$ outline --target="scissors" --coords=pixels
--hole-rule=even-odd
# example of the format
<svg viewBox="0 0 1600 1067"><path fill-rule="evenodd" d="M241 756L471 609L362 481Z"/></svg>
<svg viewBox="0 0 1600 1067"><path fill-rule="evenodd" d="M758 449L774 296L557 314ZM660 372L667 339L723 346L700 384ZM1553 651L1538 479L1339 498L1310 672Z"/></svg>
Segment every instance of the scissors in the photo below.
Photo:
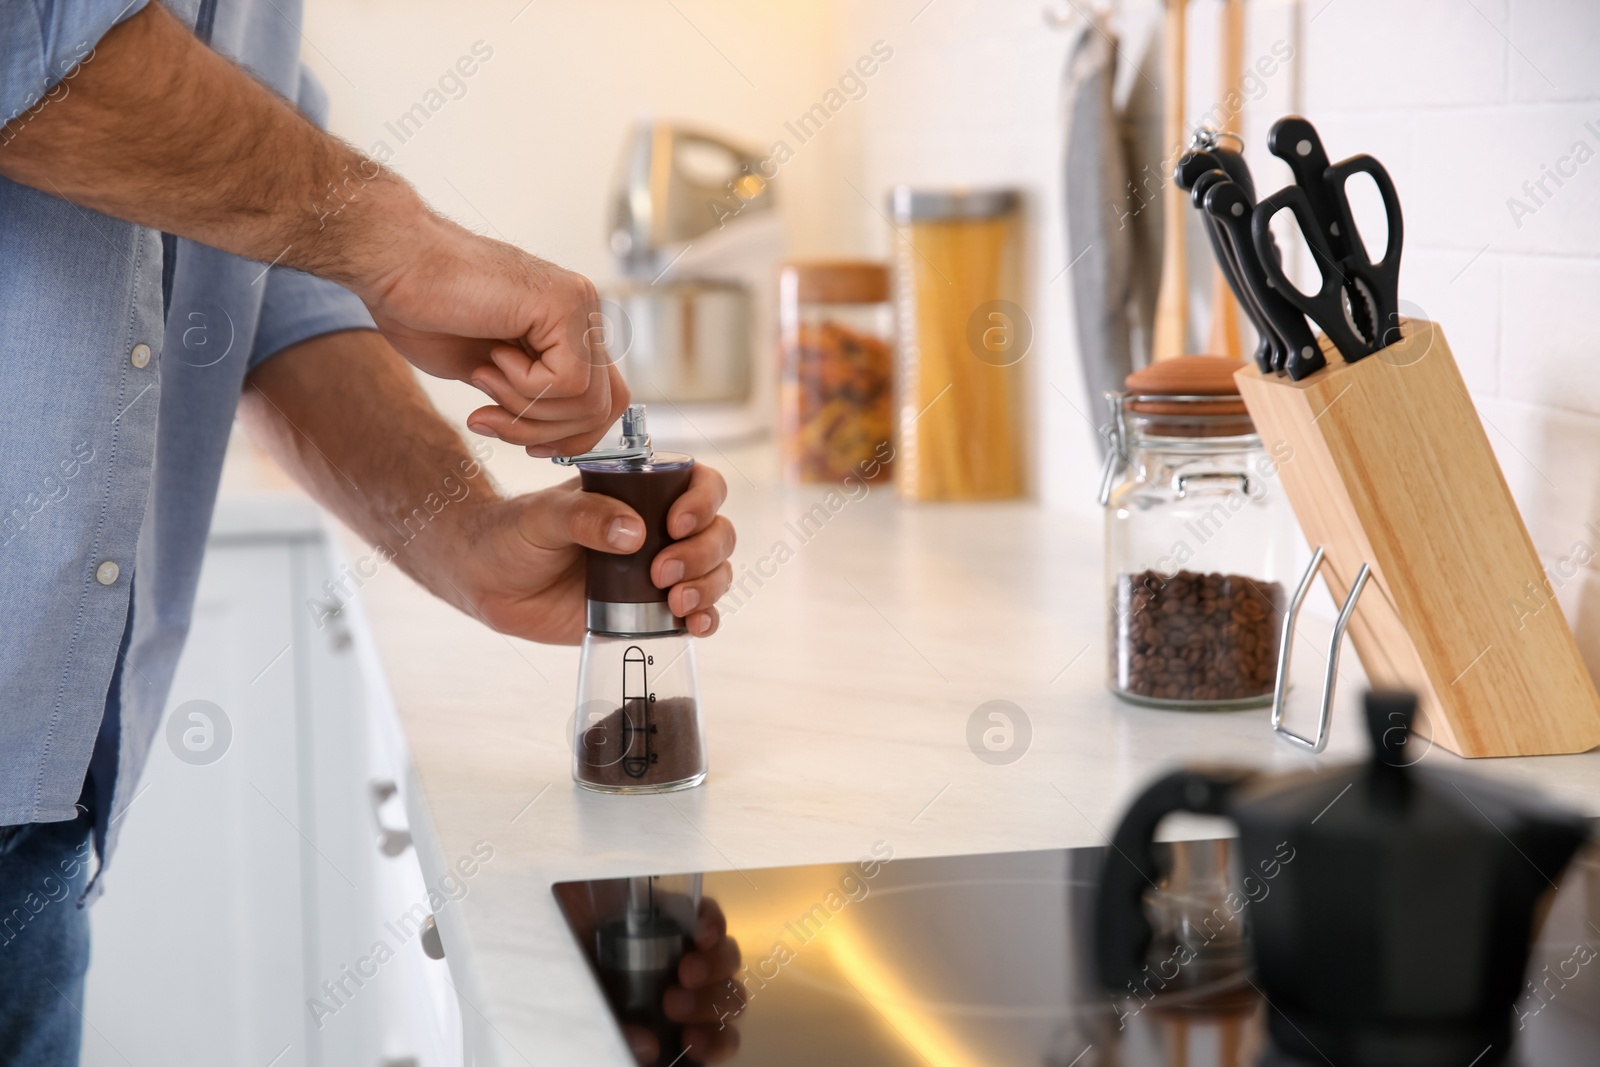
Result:
<svg viewBox="0 0 1600 1067"><path fill-rule="evenodd" d="M1348 363L1357 361L1399 339L1398 272L1403 242L1403 219L1394 185L1384 166L1370 154L1356 156L1330 165L1314 128L1304 119L1291 115L1275 123L1269 135L1269 149L1289 164L1297 183L1265 198L1255 208L1250 219L1252 235L1268 285L1322 329ZM1293 212L1313 256L1323 284L1310 295L1292 285L1273 255L1272 219L1285 208ZM1359 173L1369 174L1379 191L1387 218L1387 245L1380 260L1373 262L1355 224L1346 191L1347 179Z"/></svg>

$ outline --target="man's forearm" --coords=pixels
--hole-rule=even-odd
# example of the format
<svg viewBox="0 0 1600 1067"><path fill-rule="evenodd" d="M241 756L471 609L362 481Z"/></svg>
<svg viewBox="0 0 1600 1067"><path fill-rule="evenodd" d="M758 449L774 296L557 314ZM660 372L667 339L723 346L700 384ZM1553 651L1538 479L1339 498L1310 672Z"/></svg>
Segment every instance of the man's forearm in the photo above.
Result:
<svg viewBox="0 0 1600 1067"><path fill-rule="evenodd" d="M371 544L387 546L408 573L425 578L429 554L451 551L449 539L425 528L454 525L466 509L499 499L479 460L432 406L403 360L379 334L371 331L352 331L320 336L282 352L251 372L238 411L253 440L316 499ZM460 601L456 590L433 589L447 600Z"/></svg>
<svg viewBox="0 0 1600 1067"><path fill-rule="evenodd" d="M0 141L0 175L89 207L264 262L279 262L330 278L366 297L385 283L402 231L431 223L432 217L407 183L314 126L292 106L199 41L156 1L108 32L71 76L70 89L6 130Z"/></svg>
<svg viewBox="0 0 1600 1067"><path fill-rule="evenodd" d="M540 642L577 643L585 633L586 550L625 554L639 551L647 539L644 521L626 503L609 495L583 491L576 477L535 492L503 497L495 492L479 461L432 407L393 348L375 332L354 331L322 336L293 346L252 371L239 414L255 440L311 494L379 549L378 560L392 559L421 585L497 631ZM670 508L665 521L675 540L651 559L651 579L693 635L714 633L719 619L714 604L731 583L732 525L716 513L726 495L726 483L713 469L697 464L688 487Z"/></svg>

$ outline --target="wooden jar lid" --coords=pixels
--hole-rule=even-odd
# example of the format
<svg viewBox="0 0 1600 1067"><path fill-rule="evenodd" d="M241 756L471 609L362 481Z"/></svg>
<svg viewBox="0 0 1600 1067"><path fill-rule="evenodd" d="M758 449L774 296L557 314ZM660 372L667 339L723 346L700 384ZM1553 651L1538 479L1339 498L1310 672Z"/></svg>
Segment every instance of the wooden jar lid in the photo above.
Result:
<svg viewBox="0 0 1600 1067"><path fill-rule="evenodd" d="M1156 362L1126 376L1127 411L1144 414L1247 416L1248 412L1233 379L1234 373L1245 366L1244 361L1214 356L1190 355ZM1175 399L1169 402L1135 398L1139 397L1216 397L1216 400Z"/></svg>
<svg viewBox="0 0 1600 1067"><path fill-rule="evenodd" d="M884 264L866 261L796 261L782 264L780 275L780 292L803 303L863 304L881 303L889 300L890 290L889 270Z"/></svg>
<svg viewBox="0 0 1600 1067"><path fill-rule="evenodd" d="M1129 375L1125 380L1124 413L1139 417L1143 434L1163 438L1197 438L1236 437L1255 434L1255 428L1232 376L1245 365L1243 361L1222 357L1191 355L1156 362Z"/></svg>

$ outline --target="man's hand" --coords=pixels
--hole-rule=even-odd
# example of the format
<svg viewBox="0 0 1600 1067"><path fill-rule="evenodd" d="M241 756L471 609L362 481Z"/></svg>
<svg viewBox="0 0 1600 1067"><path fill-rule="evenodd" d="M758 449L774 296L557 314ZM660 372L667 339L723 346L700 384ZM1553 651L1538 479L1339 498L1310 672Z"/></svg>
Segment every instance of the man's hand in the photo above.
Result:
<svg viewBox="0 0 1600 1067"><path fill-rule="evenodd" d="M701 900L692 946L678 962L676 980L663 995L662 1012L669 1021L682 1026L681 1039L685 1059L697 1064L718 1064L730 1059L739 1049L740 1037L735 1021L748 1002L744 985L735 977L741 966L741 953L736 940L728 936L726 918L717 900L707 897ZM661 1057L659 1038L644 1026L624 1026L624 1036L638 1064L656 1063Z"/></svg>
<svg viewBox="0 0 1600 1067"><path fill-rule="evenodd" d="M621 378L588 329L598 305L590 282L510 246L471 233L431 212L407 182L327 133L232 62L205 46L158 2L152 2L101 37L90 61L73 69L67 91L8 127L0 141L0 175L111 216L156 228L258 261L295 267L337 282L361 297L396 348L426 373L476 384L500 405L473 413L472 428L551 454L573 454L592 448L628 404Z"/></svg>
<svg viewBox="0 0 1600 1067"><path fill-rule="evenodd" d="M499 405L478 409L467 420L474 432L526 446L531 456L575 455L591 448L627 407L630 394L591 326L599 321L599 298L589 279L533 257L510 245L481 237L443 219L429 219L415 255L397 265L392 275L378 279L363 296L381 331L412 364L431 375L471 382ZM516 339L516 344L489 338Z"/></svg>
<svg viewBox="0 0 1600 1067"><path fill-rule="evenodd" d="M615 498L582 491L575 479L549 490L483 504L465 514L443 559L432 562L459 605L502 633L546 643L577 643L585 633L584 548L616 553L636 552L644 539L644 524L636 512ZM720 620L714 604L731 585L732 569L728 560L736 540L731 522L716 513L726 497L726 482L716 470L697 464L689 488L668 510L668 531L680 540L659 552L650 566L654 585L668 591L668 604L696 637L714 634ZM427 584L429 574L417 575Z"/></svg>
<svg viewBox="0 0 1600 1067"><path fill-rule="evenodd" d="M373 544L390 546L397 564L431 591L502 632L542 642L579 642L585 630L584 547L623 553L638 550L644 534L643 520L619 500L580 491L576 481L511 499L499 496L455 432L440 419L401 359L382 337L370 331L353 331L317 337L274 356L251 372L239 413L256 442L317 499ZM668 533L678 540L655 557L650 575L695 636L715 633L719 619L714 603L732 584L733 525L716 513L726 497L726 483L715 470L697 465L689 488L668 511ZM430 497L450 499L433 515L423 507ZM421 532L397 542L397 531L410 528Z"/></svg>

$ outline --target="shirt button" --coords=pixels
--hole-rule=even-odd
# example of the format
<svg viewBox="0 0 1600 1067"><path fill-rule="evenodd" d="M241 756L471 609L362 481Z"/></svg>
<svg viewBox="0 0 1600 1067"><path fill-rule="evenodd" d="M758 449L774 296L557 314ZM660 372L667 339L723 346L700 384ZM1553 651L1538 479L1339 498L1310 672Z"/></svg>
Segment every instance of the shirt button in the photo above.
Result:
<svg viewBox="0 0 1600 1067"><path fill-rule="evenodd" d="M150 346L144 343L139 343L132 348L130 358L132 365L137 368L144 368L149 364L152 352Z"/></svg>
<svg viewBox="0 0 1600 1067"><path fill-rule="evenodd" d="M113 585L117 580L120 574L120 567L115 561L106 560L99 565L95 573L96 580L101 584L107 586Z"/></svg>

